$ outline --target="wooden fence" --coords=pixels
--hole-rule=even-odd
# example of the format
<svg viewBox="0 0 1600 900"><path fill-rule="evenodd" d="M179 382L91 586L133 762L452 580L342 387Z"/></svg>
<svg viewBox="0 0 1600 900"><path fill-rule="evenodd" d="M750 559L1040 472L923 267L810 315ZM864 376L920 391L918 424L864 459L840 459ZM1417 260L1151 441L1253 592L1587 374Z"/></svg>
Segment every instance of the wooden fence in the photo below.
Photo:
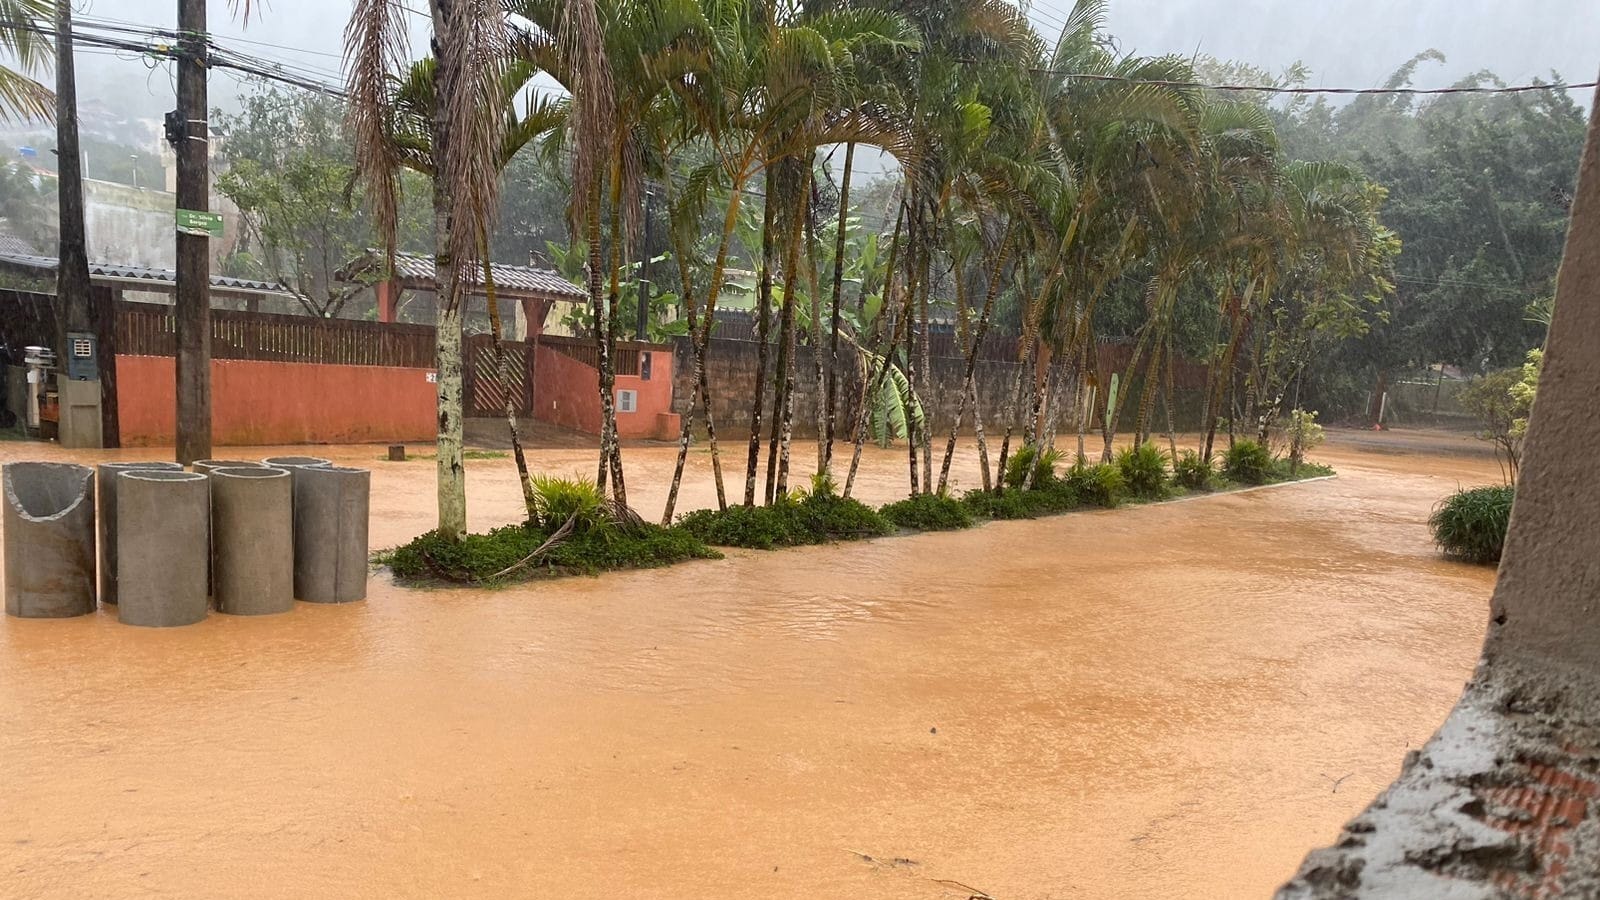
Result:
<svg viewBox="0 0 1600 900"><path fill-rule="evenodd" d="M524 342L502 341L502 349L508 360L503 372L494 351L492 336L488 335L474 335L465 340L464 394L468 407L467 416L504 416L507 399L518 415L531 415L533 408L531 345Z"/></svg>
<svg viewBox="0 0 1600 900"><path fill-rule="evenodd" d="M578 338L546 335L539 338L539 344L598 370L598 350L592 338ZM614 362L615 375L636 376L640 375L640 348L648 349L647 345L618 341Z"/></svg>
<svg viewBox="0 0 1600 900"><path fill-rule="evenodd" d="M428 326L318 318L214 309L212 313L212 358L225 359L418 368L434 367L434 329ZM123 303L117 309L117 352L128 355L173 356L176 351L175 320L172 307L157 304Z"/></svg>

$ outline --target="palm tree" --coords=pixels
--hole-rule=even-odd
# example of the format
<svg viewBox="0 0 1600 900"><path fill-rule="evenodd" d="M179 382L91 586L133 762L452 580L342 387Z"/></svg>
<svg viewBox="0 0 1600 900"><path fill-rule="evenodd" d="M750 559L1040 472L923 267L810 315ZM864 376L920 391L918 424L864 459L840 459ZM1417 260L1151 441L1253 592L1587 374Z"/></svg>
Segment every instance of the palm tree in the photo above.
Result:
<svg viewBox="0 0 1600 900"><path fill-rule="evenodd" d="M473 263L478 259L480 241L498 206L498 160L506 126L502 116L483 112L503 110L508 31L500 5L490 0L432 0L430 7L435 64L433 102L428 128L432 162L436 276L437 466L438 533L455 540L466 534L465 472L462 455L462 308ZM349 114L358 171L363 172L379 235L391 257L394 249L402 153L390 136L396 117L390 79L406 65L407 33L401 8L385 0L357 0L347 29L345 61L351 101Z"/></svg>
<svg viewBox="0 0 1600 900"><path fill-rule="evenodd" d="M389 137L400 164L431 179L436 175L432 142L431 111L436 107L437 61L429 56L410 65L403 78L391 84ZM515 58L502 68L498 94L504 102L502 139L494 159L494 169L499 174L524 147L559 126L564 119L562 105L554 99L535 94L528 86L537 70L525 59ZM491 326L492 350L502 383L510 383L514 376L510 355L504 350L502 325L488 251L489 236L486 223L482 224L478 247ZM526 511L530 517L536 515L534 486L522 443L512 396L509 391L504 394L504 410ZM517 102L518 95L525 95L522 104Z"/></svg>
<svg viewBox="0 0 1600 900"><path fill-rule="evenodd" d="M621 276L636 227L638 205L646 176L662 177L664 160L661 130L671 127L659 110L673 94L692 90L696 76L708 72L710 22L694 0L586 0L577 4L537 0L515 0L510 10L536 27L517 41L519 57L557 79L573 96L562 108L569 119L553 131L570 149L574 187L574 222L587 236L592 319L598 351L599 389L602 412L602 444L597 481L604 487L609 476L617 501L626 504L626 489L614 409L614 356L619 327ZM602 242L601 217L606 218L606 244Z"/></svg>

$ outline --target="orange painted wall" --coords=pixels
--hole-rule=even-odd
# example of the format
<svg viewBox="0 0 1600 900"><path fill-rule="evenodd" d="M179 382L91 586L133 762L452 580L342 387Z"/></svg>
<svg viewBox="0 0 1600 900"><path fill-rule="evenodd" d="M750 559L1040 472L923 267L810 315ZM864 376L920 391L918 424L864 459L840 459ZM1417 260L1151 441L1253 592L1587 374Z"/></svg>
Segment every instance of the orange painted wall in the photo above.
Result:
<svg viewBox="0 0 1600 900"><path fill-rule="evenodd" d="M534 410L536 418L560 426L598 435L601 425L601 413L596 370L555 350L540 345L536 350ZM637 391L637 411L630 413L617 411L618 434L624 439L643 438L670 439L676 437L676 428L663 425L659 413L672 413L674 355L670 349L641 351L651 357L651 378L648 382L638 376L616 376L616 389Z"/></svg>
<svg viewBox="0 0 1600 900"><path fill-rule="evenodd" d="M436 385L427 381L428 369L233 360L212 360L213 443L217 445L257 445L423 441L435 436ZM117 356L119 422L125 446L170 446L175 440L175 377L172 357Z"/></svg>

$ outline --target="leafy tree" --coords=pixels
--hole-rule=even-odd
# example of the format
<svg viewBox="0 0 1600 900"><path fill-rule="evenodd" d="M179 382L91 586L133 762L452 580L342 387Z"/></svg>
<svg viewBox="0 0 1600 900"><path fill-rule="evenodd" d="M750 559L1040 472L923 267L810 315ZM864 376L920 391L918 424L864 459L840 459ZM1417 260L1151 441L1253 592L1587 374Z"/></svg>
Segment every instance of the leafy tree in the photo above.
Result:
<svg viewBox="0 0 1600 900"><path fill-rule="evenodd" d="M365 204L353 192L356 173L342 105L321 95L263 87L243 97L239 113L215 112L219 128L228 137L224 146L231 165L217 180L217 189L239 207L245 222L245 240L239 252L224 261L224 272L276 281L292 287L309 313L321 317L339 317L350 299L381 273L370 273L354 280L338 281L334 274L379 242ZM401 204L401 241L409 250L426 248L426 217L417 203Z"/></svg>

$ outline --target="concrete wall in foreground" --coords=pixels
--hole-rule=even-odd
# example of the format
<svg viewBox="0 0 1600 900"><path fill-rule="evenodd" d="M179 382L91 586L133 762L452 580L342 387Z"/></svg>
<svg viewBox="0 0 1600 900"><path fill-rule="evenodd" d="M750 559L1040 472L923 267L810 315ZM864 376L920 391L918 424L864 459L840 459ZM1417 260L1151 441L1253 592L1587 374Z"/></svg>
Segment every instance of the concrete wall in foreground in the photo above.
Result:
<svg viewBox="0 0 1600 900"><path fill-rule="evenodd" d="M436 385L428 380L429 369L238 360L212 360L214 442L217 446L421 441L435 437ZM119 420L124 446L171 446L175 437L175 378L173 357L118 356Z"/></svg>

